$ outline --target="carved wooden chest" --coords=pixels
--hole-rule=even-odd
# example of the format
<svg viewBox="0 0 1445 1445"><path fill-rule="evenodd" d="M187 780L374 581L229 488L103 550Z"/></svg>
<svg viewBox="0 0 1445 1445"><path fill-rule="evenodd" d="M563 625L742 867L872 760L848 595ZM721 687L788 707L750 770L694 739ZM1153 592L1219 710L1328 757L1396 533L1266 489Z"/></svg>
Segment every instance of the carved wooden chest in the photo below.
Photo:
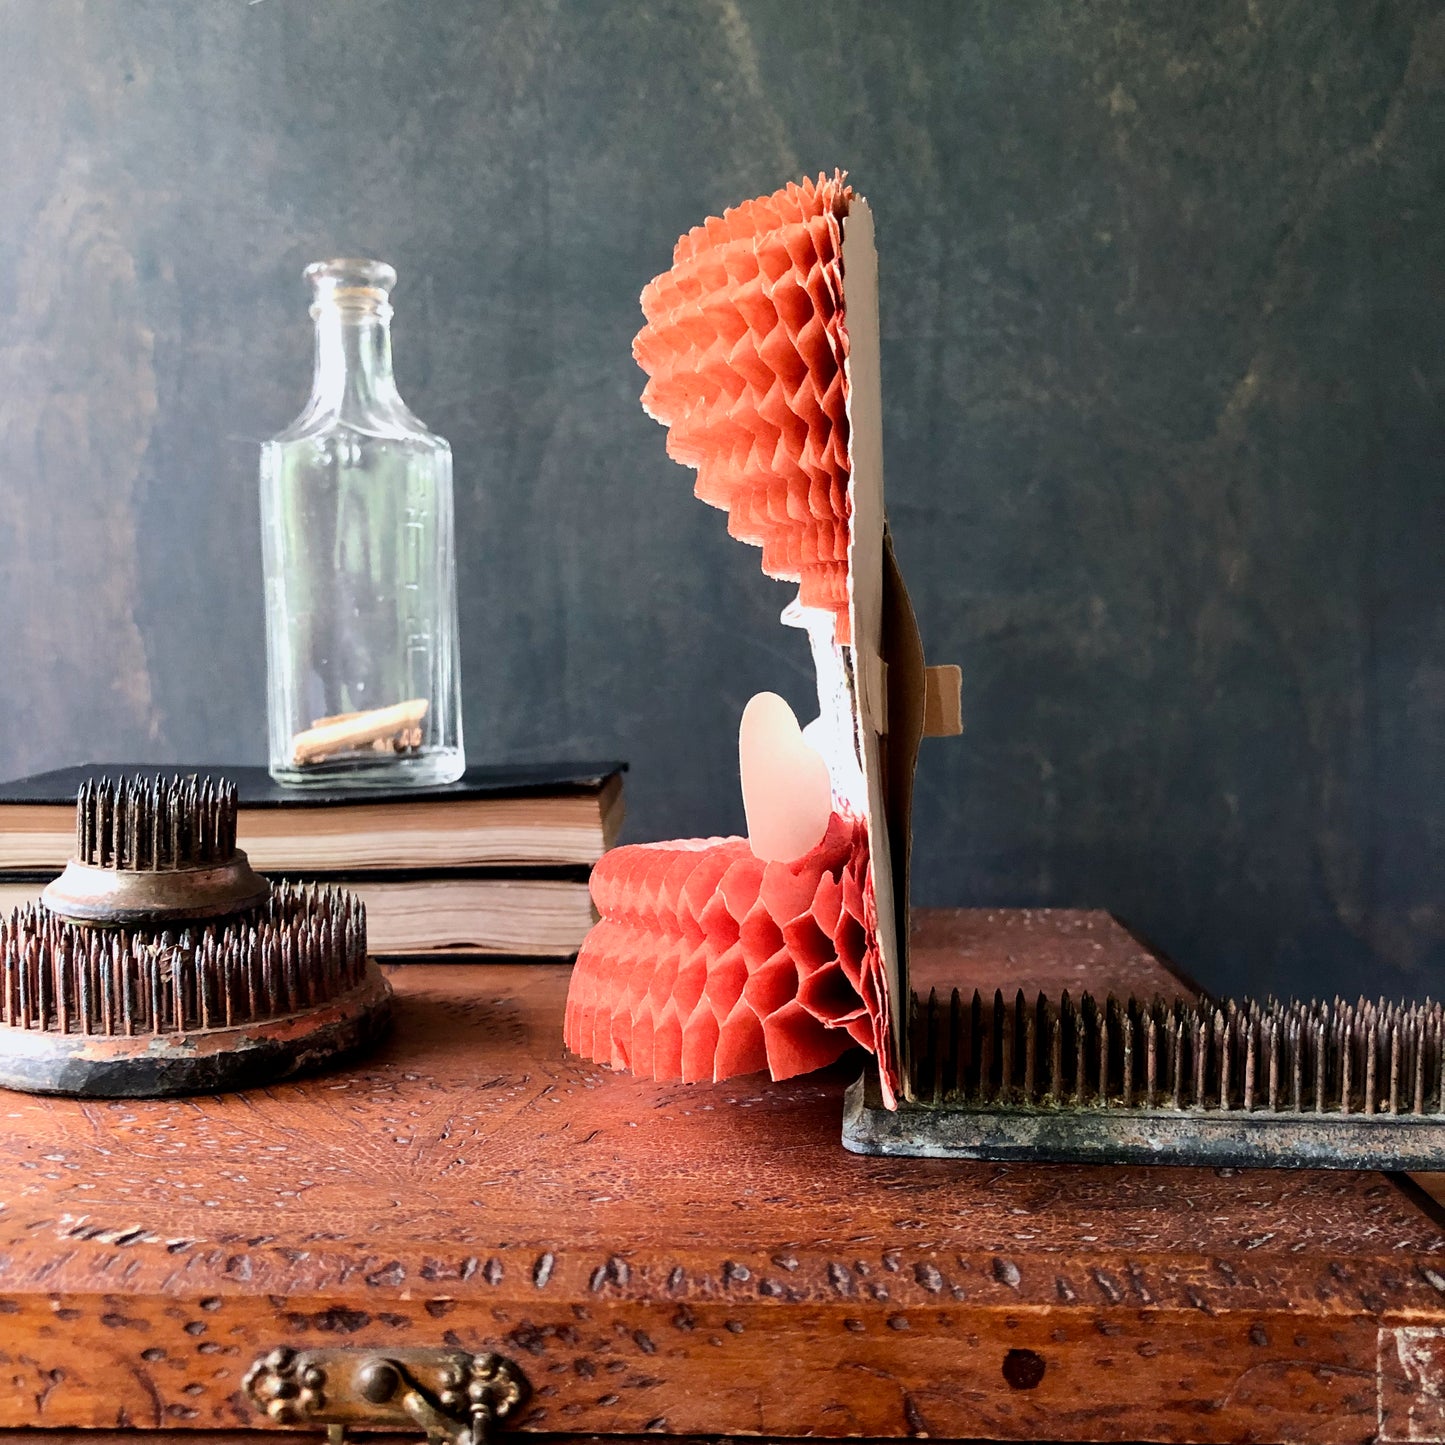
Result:
<svg viewBox="0 0 1445 1445"><path fill-rule="evenodd" d="M230 1097L147 1103L0 1098L0 1422L7 1430L196 1431L375 1427L460 1441L495 1432L1136 1440L1445 1440L1445 1231L1420 1184L1384 1175L1004 1166L852 1157L838 1143L847 1069L782 1086L748 1081L712 1089L645 1085L563 1057L564 966L424 966L395 968L399 1023L382 1052L351 1072ZM969 981L1144 985L1159 967L1102 914L974 914L923 920Z"/></svg>

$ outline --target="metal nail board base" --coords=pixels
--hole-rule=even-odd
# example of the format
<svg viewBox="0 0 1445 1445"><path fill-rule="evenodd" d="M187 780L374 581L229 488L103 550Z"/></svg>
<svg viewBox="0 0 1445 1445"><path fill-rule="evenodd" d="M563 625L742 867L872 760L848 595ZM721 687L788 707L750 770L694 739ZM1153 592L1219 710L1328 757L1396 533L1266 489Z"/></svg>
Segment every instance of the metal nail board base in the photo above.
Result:
<svg viewBox="0 0 1445 1445"><path fill-rule="evenodd" d="M1043 1108L999 1108L903 1103L896 1112L885 1109L872 1070L846 1090L841 1142L853 1153L899 1157L951 1158L988 1161L1087 1164L1162 1164L1223 1167L1313 1168L1424 1171L1445 1168L1445 1119L1351 1115L1216 1114L1102 1106Z"/></svg>

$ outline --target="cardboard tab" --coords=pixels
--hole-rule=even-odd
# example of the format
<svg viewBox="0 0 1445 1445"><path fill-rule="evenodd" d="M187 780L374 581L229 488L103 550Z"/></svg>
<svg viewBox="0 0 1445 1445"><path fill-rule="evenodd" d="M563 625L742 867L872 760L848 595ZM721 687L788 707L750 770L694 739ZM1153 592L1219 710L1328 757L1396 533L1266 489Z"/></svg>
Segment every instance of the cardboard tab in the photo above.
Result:
<svg viewBox="0 0 1445 1445"><path fill-rule="evenodd" d="M961 707L961 668L955 664L928 666L925 671L925 689L923 727L925 737L959 736L963 730Z"/></svg>

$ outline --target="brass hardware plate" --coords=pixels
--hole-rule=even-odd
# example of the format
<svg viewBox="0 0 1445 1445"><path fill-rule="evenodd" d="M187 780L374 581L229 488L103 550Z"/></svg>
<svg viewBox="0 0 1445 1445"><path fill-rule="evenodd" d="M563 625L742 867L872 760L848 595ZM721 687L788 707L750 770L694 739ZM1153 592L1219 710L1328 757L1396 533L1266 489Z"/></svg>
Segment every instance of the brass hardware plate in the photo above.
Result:
<svg viewBox="0 0 1445 1445"><path fill-rule="evenodd" d="M279 1346L257 1360L243 1379L243 1389L252 1403L277 1425L326 1425L333 1445L339 1445L347 1426L372 1428L419 1428L434 1445L484 1445L494 1428L515 1415L530 1393L524 1374L511 1360L495 1354L421 1349L394 1351L332 1349L298 1350Z"/></svg>

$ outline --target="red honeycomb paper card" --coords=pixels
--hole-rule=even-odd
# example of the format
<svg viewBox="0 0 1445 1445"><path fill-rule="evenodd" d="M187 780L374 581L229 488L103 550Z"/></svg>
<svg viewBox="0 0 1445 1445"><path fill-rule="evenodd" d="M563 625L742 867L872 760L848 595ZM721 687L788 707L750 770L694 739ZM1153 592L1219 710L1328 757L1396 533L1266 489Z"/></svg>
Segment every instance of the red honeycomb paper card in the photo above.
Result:
<svg viewBox="0 0 1445 1445"><path fill-rule="evenodd" d="M801 736L826 762L834 813L820 842L798 859L764 862L743 837L635 845L610 852L593 871L592 893L600 918L579 952L566 1009L566 1042L579 1055L653 1079L704 1082L765 1070L777 1080L826 1065L857 1044L876 1055L885 1099L893 1107L904 1071L908 856L913 768L931 685L884 521L876 269L871 211L839 174L794 184L708 220L678 240L671 268L646 286L634 355L648 376L642 404L667 429L668 454L696 470L697 497L726 511L730 534L761 547L764 573L799 584L784 621L807 630L817 674L820 716ZM946 697L934 697L930 716L956 716ZM789 774L780 751L773 772Z"/></svg>

